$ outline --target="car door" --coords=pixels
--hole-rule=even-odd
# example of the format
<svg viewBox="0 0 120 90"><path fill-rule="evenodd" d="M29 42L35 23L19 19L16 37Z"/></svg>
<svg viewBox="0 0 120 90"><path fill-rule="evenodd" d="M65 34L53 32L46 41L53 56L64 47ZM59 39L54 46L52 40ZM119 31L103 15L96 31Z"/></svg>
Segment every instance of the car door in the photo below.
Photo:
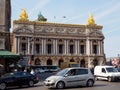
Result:
<svg viewBox="0 0 120 90"><path fill-rule="evenodd" d="M23 84L28 84L28 82L30 79L30 74L29 74L26 72L22 72L21 75L21 82L23 82Z"/></svg>
<svg viewBox="0 0 120 90"><path fill-rule="evenodd" d="M77 84L80 85L86 84L87 80L89 76L88 75L88 69L87 69L81 68L83 69L77 69L77 80L78 80Z"/></svg>
<svg viewBox="0 0 120 90"><path fill-rule="evenodd" d="M73 69L69 71L66 76L65 79L67 86L76 86L77 85L77 81L78 81L76 77L77 77L76 73L76 69Z"/></svg>
<svg viewBox="0 0 120 90"><path fill-rule="evenodd" d="M105 68L102 68L101 71L101 79L107 79L107 75L108 76L106 71Z"/></svg>
<svg viewBox="0 0 120 90"><path fill-rule="evenodd" d="M12 86L16 85L16 81L14 75L11 76L6 78L5 81L7 84L7 86Z"/></svg>

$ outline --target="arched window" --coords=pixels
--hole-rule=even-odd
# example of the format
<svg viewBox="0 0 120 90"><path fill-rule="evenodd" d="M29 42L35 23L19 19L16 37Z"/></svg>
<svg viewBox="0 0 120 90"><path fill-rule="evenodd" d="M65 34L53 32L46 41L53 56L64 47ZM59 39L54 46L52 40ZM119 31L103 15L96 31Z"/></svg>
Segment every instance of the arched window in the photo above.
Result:
<svg viewBox="0 0 120 90"><path fill-rule="evenodd" d="M47 60L47 65L52 65L52 60L50 59Z"/></svg>
<svg viewBox="0 0 120 90"><path fill-rule="evenodd" d="M74 62L74 59L71 59L70 62Z"/></svg>
<svg viewBox="0 0 120 90"><path fill-rule="evenodd" d="M35 59L35 65L41 65L41 62L39 58Z"/></svg>

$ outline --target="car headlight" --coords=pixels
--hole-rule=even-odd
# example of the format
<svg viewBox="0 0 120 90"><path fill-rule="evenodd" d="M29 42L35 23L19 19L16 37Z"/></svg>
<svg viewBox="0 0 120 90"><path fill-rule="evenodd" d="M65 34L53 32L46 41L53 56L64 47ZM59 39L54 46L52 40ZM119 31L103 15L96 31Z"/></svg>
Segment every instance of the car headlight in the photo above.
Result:
<svg viewBox="0 0 120 90"><path fill-rule="evenodd" d="M54 78L52 79L47 81L50 82L52 83L56 81L56 79Z"/></svg>

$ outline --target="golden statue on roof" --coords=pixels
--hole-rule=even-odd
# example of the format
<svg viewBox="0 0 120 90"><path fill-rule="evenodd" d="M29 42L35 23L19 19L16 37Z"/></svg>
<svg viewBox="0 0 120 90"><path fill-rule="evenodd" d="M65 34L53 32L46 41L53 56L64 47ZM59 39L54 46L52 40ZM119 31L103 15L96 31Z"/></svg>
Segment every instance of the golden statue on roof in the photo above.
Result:
<svg viewBox="0 0 120 90"><path fill-rule="evenodd" d="M20 20L23 21L28 21L28 14L27 14L25 9L22 9L22 11L20 15Z"/></svg>
<svg viewBox="0 0 120 90"><path fill-rule="evenodd" d="M90 25L95 25L95 22L92 14L89 14L89 16L87 24Z"/></svg>

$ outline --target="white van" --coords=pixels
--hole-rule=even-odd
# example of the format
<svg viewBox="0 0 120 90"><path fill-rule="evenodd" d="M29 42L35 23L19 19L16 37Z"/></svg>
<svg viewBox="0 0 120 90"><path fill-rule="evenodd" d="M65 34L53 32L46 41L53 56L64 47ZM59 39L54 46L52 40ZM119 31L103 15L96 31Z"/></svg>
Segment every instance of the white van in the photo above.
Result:
<svg viewBox="0 0 120 90"><path fill-rule="evenodd" d="M111 82L112 81L120 80L120 72L118 72L116 68L113 66L97 66L94 68L94 72L95 78L96 80L100 79L107 80Z"/></svg>

